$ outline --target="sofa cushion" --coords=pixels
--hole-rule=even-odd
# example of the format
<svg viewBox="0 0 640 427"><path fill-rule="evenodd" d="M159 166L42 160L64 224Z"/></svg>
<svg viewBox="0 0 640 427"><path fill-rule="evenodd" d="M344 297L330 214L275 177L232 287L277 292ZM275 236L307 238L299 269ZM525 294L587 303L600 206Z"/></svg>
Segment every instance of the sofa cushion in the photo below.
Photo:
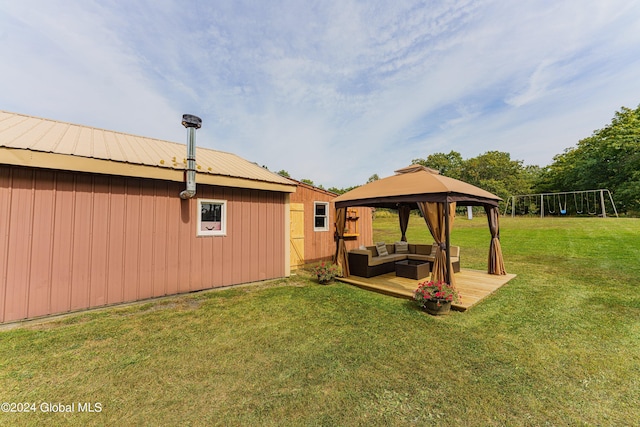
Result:
<svg viewBox="0 0 640 427"><path fill-rule="evenodd" d="M407 254L409 253L408 242L399 241L395 243L395 253L398 254Z"/></svg>
<svg viewBox="0 0 640 427"><path fill-rule="evenodd" d="M458 246L450 246L450 255L452 258L455 257L459 257L460 253L460 247Z"/></svg>
<svg viewBox="0 0 640 427"><path fill-rule="evenodd" d="M416 254L408 254L407 259L412 260L427 261L434 262L435 258L434 257L430 255Z"/></svg>
<svg viewBox="0 0 640 427"><path fill-rule="evenodd" d="M431 255L432 253L432 245L420 244L416 244L415 247L415 254L424 255Z"/></svg>
<svg viewBox="0 0 640 427"><path fill-rule="evenodd" d="M405 254L388 254L390 255L374 257L369 261L369 266L375 266L388 263L394 263L406 259L407 255Z"/></svg>
<svg viewBox="0 0 640 427"><path fill-rule="evenodd" d="M376 245L376 247L378 255L379 256L383 257L389 255L386 245L384 242L377 242Z"/></svg>

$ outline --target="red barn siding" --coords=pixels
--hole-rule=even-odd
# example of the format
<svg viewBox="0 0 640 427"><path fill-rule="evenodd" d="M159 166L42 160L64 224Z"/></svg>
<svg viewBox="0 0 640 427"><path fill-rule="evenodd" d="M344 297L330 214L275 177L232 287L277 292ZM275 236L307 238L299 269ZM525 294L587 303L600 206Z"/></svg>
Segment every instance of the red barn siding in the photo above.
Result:
<svg viewBox="0 0 640 427"><path fill-rule="evenodd" d="M153 213L153 237L154 245L152 259L152 297L158 297L167 294L167 277L168 273L167 256L168 246L170 243L166 232L160 232L164 227L165 231L168 218L168 202L169 194L166 184L158 184L155 189L154 200L154 204L156 209Z"/></svg>
<svg viewBox="0 0 640 427"><path fill-rule="evenodd" d="M54 237L52 242L51 277L51 295L49 311L53 313L68 310L71 292L70 288L72 269L69 260L71 256L73 236L71 232L73 223L74 203L74 178L70 173L57 177L55 187L55 197L56 201L54 215Z"/></svg>
<svg viewBox="0 0 640 427"><path fill-rule="evenodd" d="M4 322L222 286L285 276L285 193L199 185L197 197L227 200L227 235L223 237L196 237L197 199L183 201L178 196L183 184L137 178L128 178L3 166L0 170L0 322Z"/></svg>
<svg viewBox="0 0 640 427"><path fill-rule="evenodd" d="M16 170L11 178L14 183L11 193L10 202L9 225L11 232L7 229L8 239L8 253L1 258L6 259L5 276L5 316L11 318L22 318L27 317L29 284L29 271L31 264L30 250L31 250L32 219L33 213L32 205L33 201L33 174L26 170ZM13 286L14 283L24 283L24 286Z"/></svg>
<svg viewBox="0 0 640 427"><path fill-rule="evenodd" d="M30 281L28 308L28 316L39 316L48 310L50 274L52 270L40 268L44 265L50 265L50 259L53 228L53 208L55 201L53 195L53 182L51 178L53 173L40 170L35 176L34 204L40 207L37 217L33 222L31 235L42 236L42 243L32 246L31 255L31 264L29 273Z"/></svg>
<svg viewBox="0 0 640 427"><path fill-rule="evenodd" d="M106 304L108 258L104 255L108 253L108 244L109 230L107 226L109 218L110 206L110 199L103 196L109 193L109 181L107 177L101 176L96 176L93 183L93 196L92 200L93 206L93 214L91 228L91 257L90 268L92 279L89 296L89 305L94 307Z"/></svg>
<svg viewBox="0 0 640 427"><path fill-rule="evenodd" d="M351 209L355 209L359 218L358 221L358 226L359 236L356 238L346 238L346 250L356 249L362 245L369 246L373 244L373 212L371 208L367 207L349 208Z"/></svg>

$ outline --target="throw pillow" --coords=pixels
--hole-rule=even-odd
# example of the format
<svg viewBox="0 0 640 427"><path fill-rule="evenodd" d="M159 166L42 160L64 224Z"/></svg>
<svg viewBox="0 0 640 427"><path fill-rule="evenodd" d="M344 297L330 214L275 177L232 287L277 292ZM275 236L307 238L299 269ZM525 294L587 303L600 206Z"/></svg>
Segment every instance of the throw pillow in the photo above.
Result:
<svg viewBox="0 0 640 427"><path fill-rule="evenodd" d="M376 247L378 254L378 256L385 256L389 255L385 244L384 242L378 242L377 244L376 242Z"/></svg>
<svg viewBox="0 0 640 427"><path fill-rule="evenodd" d="M398 241L399 242L395 242L395 253L398 254L405 254L409 253L408 244L408 242Z"/></svg>

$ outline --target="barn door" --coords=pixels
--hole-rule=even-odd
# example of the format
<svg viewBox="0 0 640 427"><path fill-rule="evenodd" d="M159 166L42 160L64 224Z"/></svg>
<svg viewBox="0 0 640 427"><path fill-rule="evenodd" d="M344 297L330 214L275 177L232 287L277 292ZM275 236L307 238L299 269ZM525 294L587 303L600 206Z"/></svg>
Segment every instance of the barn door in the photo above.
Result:
<svg viewBox="0 0 640 427"><path fill-rule="evenodd" d="M291 268L294 269L304 265L304 204L300 203L290 203L290 233L291 243L290 258Z"/></svg>

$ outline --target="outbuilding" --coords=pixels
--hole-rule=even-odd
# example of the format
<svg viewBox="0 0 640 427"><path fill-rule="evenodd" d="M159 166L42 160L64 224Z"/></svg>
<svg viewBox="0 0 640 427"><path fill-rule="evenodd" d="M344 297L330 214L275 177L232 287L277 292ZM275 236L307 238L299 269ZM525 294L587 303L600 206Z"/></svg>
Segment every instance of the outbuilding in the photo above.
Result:
<svg viewBox="0 0 640 427"><path fill-rule="evenodd" d="M289 276L290 272L290 194L296 191L296 185L289 180L231 153L203 148L197 148L195 164L197 189L194 197L183 199L188 154L185 145L176 143L13 113L0 110L0 323L230 285Z"/></svg>
<svg viewBox="0 0 640 427"><path fill-rule="evenodd" d="M291 180L297 187L296 192L291 195L290 203L291 213L291 248L290 252L292 269L315 263L331 260L335 253L337 244L335 222L335 207L334 200L339 194L296 180ZM347 250L356 249L362 245L371 245L373 240L373 209L368 207L355 207L348 210L348 214L346 222L345 241Z"/></svg>

